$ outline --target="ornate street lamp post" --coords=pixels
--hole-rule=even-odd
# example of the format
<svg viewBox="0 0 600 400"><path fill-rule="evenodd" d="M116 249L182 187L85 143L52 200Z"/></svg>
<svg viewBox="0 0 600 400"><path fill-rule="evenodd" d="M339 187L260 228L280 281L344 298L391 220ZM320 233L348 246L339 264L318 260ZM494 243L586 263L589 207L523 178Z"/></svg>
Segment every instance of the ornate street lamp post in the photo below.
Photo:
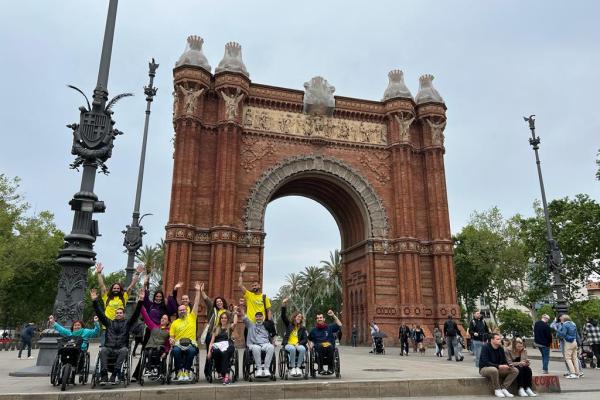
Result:
<svg viewBox="0 0 600 400"><path fill-rule="evenodd" d="M564 296L565 286L562 282L560 274L562 271L562 256L557 243L553 237L551 224L550 220L542 175L541 166L538 150L539 150L540 139L535 132L535 114L528 117L523 117L526 122L528 122L532 137L528 140L535 153L537 169L541 192L544 216L546 225L548 250L547 257L548 270L553 274L553 281L552 285L555 297L555 310L558 315L568 312L568 304Z"/></svg>
<svg viewBox="0 0 600 400"><path fill-rule="evenodd" d="M137 184L137 188L132 217L132 223L126 226L126 230L121 232L125 234L124 243L128 256L126 271L126 288L130 284L133 276L135 256L142 245L142 238L145 233L140 223L143 216L140 219L140 205L144 171L147 139L151 104L158 88L153 87L153 81L159 64L156 64L154 58L149 64L149 84L144 88L147 104L142 145Z"/></svg>
<svg viewBox="0 0 600 400"><path fill-rule="evenodd" d="M54 305L54 316L63 326L70 327L73 321L83 318L84 298L87 287L87 271L95 262L96 254L93 249L93 245L99 233L97 221L92 218L94 213L103 213L105 209L104 202L100 201L94 192L95 179L98 167L104 174L109 173L105 163L112 155L113 142L116 136L123 133L114 128L115 122L112 118L112 108L118 100L132 94L121 94L109 101L107 88L115 26L118 0L110 0L108 10L97 82L93 95L93 100L91 106L83 91L73 86L68 86L83 94L88 105L80 107L80 121L67 126L73 130L72 154L77 157L70 167L76 169L83 166L83 171L80 189L69 203L74 213L72 231L64 237L65 243L59 253L57 261L62 268L58 284L58 290ZM14 376L48 376L56 353L57 343L53 330L47 330L39 343L40 350L35 366L11 373Z"/></svg>

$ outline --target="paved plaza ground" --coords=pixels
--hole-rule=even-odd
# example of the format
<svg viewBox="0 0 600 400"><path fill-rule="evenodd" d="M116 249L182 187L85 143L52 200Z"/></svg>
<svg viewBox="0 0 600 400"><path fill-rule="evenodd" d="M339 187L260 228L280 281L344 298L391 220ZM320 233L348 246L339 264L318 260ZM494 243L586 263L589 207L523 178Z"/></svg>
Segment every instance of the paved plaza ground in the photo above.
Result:
<svg viewBox="0 0 600 400"><path fill-rule="evenodd" d="M422 356L411 353L409 357L398 356L399 349L388 347L386 355L374 355L368 354L369 349L365 347L356 348L341 346L340 351L342 363L342 376L340 380L329 378L321 378L316 380L331 382L332 387L343 382L361 382L361 390L362 398L377 398L389 395L379 391L380 382L393 381L414 381L423 380L423 385L431 385L431 379L454 379L475 378L479 376L473 362L473 357L466 352L464 362L449 361L435 357L432 351L428 350L428 354ZM1 351L0 356L0 400L3 394L25 393L30 394L39 393L56 394L59 390L49 385L49 378L24 378L8 376L9 372L34 365L37 351L33 352L34 360L18 360L16 351ZM550 361L550 373L561 376L560 382L563 394L543 394L539 398L560 399L600 399L600 370L585 369L585 377L578 380L570 380L562 379L562 375L565 370L564 363L560 361ZM243 393L247 393L247 399L258 397L250 395L250 391L255 392L256 386L283 385L283 381L249 383L242 381L223 389L232 389L233 398L244 398ZM135 383L125 390L141 392L140 399L147 399L144 393L154 391L152 399L159 388L163 394L173 393L173 389L184 385L157 386L149 383L142 389ZM210 385L201 379L196 392L223 386L215 384ZM541 373L541 360L532 360L534 375ZM69 387L68 392L90 391L90 386L82 386ZM94 393L103 392L102 399L111 392L117 394L114 389L96 389ZM314 382L314 380L296 382L289 380L284 385L304 384ZM98 350L97 345L93 345L90 350L94 361ZM481 396L455 396L450 398L472 399L482 398ZM444 390L441 386L436 393L438 398L444 394ZM303 396L299 392L296 400L303 397L314 398L309 394ZM357 398L355 393L348 393L348 397ZM82 394L79 400L88 397ZM533 356L538 352L530 350ZM168 396L163 398L183 398ZM417 397L424 400L429 397ZM318 397L322 400L329 397ZM401 397L405 399L413 397Z"/></svg>

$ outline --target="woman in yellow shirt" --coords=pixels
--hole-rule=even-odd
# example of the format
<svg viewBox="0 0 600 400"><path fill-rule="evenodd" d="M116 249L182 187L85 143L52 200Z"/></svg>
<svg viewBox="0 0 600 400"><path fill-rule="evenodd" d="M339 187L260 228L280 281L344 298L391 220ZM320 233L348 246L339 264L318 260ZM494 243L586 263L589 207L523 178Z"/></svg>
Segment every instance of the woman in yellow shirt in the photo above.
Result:
<svg viewBox="0 0 600 400"><path fill-rule="evenodd" d="M300 312L293 313L291 323L287 316L287 306L288 298L282 299L281 318L286 328L282 343L282 347L284 347L289 356L289 368L291 376L295 377L302 376L303 373L301 369L304 361L308 339L306 328L303 325L303 316ZM308 373L308 371L304 371L304 375Z"/></svg>

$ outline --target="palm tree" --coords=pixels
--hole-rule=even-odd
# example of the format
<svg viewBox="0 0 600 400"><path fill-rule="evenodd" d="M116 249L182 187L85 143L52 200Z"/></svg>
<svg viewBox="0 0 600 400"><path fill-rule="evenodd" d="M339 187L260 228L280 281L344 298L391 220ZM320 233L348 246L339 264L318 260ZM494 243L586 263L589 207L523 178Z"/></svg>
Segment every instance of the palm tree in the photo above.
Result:
<svg viewBox="0 0 600 400"><path fill-rule="evenodd" d="M338 249L334 249L334 253L330 251L330 260L321 260L323 270L325 277L325 292L333 301L334 307L339 310L339 308L342 302L342 262L340 253Z"/></svg>
<svg viewBox="0 0 600 400"><path fill-rule="evenodd" d="M162 275L164 260L164 249L160 247L165 245L161 239L161 243L154 246L145 245L139 252L136 257L138 261L144 264L146 268L146 272L150 277L150 287L154 290L159 290L162 283Z"/></svg>

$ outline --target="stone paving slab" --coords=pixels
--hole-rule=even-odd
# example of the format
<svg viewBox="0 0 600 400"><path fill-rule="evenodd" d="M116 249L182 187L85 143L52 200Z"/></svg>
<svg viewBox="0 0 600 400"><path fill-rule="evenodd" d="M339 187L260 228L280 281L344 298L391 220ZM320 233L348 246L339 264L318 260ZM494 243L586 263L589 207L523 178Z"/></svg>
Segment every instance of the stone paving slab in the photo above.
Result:
<svg viewBox="0 0 600 400"><path fill-rule="evenodd" d="M9 372L35 365L35 360L16 360L16 352L0 352L0 374L3 378L0 382L0 399L23 400L49 399L53 400L112 399L132 400L175 399L184 400L201 398L205 399L250 400L286 399L381 398L405 398L417 396L438 396L455 395L462 399L466 396L481 395L489 396L490 391L485 380L480 377L474 366L472 356L467 354L463 362L448 361L430 354L422 356L411 353L409 357L400 357L396 348L387 348L386 355L371 355L365 347L354 348L341 346L340 350L342 365L342 380L324 376L317 379L249 383L242 381L226 387L219 384L209 384L202 381L196 385L174 385L164 386L148 383L142 388L135 383L126 389L109 388L91 390L89 386L70 386L65 394L50 385L49 378L34 378L8 377ZM600 400L600 371L587 369L585 378L578 380L561 379L565 363L550 361L551 374L542 378L547 379L554 375L565 393L582 391L581 400L590 392L594 392ZM540 373L541 362L533 359L532 366L535 375ZM94 363L98 347L91 346L92 358Z"/></svg>

